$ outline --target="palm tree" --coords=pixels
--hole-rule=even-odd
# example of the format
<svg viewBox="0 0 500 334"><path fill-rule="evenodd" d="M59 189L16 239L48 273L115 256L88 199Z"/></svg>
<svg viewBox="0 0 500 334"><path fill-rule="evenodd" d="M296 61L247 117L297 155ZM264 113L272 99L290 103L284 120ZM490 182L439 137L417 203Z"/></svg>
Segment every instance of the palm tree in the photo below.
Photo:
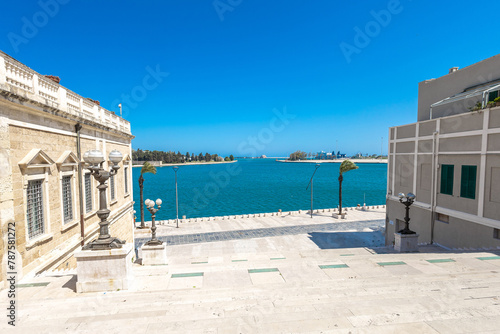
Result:
<svg viewBox="0 0 500 334"><path fill-rule="evenodd" d="M143 190L143 185L144 181L143 174L147 173L151 173L156 174L156 168L148 162L146 161L143 165L139 179L140 195L140 202L141 220L141 224L139 228L146 228L144 221L144 209Z"/></svg>
<svg viewBox="0 0 500 334"><path fill-rule="evenodd" d="M348 171L358 169L358 166L354 165L356 164L349 160L344 160L341 164L339 170L339 179L338 177L339 183L339 217L342 213L342 191L343 173L348 172Z"/></svg>

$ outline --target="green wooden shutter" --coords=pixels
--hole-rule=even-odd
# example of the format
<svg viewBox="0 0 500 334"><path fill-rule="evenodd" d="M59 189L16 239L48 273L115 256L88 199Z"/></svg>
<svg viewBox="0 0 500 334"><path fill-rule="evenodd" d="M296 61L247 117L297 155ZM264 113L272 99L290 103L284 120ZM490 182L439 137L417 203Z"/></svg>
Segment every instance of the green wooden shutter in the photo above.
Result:
<svg viewBox="0 0 500 334"><path fill-rule="evenodd" d="M442 165L441 168L441 187L440 191L442 194L453 195L453 189L454 169L454 165Z"/></svg>
<svg viewBox="0 0 500 334"><path fill-rule="evenodd" d="M461 185L461 189L460 196L466 198L475 199L476 188L477 166L470 166L464 165L462 166Z"/></svg>
<svg viewBox="0 0 500 334"><path fill-rule="evenodd" d="M492 91L494 92L490 92L489 95L488 101L494 101L494 99L498 97L499 94L498 93L500 92L496 91Z"/></svg>

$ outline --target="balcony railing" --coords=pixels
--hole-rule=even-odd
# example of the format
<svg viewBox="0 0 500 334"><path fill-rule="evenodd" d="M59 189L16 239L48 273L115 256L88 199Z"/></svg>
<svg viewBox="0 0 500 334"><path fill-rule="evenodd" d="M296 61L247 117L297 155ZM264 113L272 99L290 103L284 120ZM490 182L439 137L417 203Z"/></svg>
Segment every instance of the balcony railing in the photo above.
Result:
<svg viewBox="0 0 500 334"><path fill-rule="evenodd" d="M17 90L17 93L23 93L26 97L36 101L61 110L75 116L93 121L104 125L110 128L129 134L131 134L130 122L105 109L88 99L81 96L58 84L8 56L0 51L0 88L5 88L9 91Z"/></svg>

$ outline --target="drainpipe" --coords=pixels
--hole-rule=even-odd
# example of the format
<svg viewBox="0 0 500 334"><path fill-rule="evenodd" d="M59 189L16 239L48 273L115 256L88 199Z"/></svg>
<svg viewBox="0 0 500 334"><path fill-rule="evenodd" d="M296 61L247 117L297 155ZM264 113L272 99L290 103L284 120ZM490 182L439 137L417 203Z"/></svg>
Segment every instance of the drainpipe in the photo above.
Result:
<svg viewBox="0 0 500 334"><path fill-rule="evenodd" d="M83 197L82 174L82 167L81 163L78 166L78 179L79 197L80 219L81 241L81 245L83 248L84 244L85 231L84 222L84 218ZM80 131L82 128L81 124L77 123L75 126L75 130L77 135L77 154L78 158L81 162L81 150L80 135Z"/></svg>
<svg viewBox="0 0 500 334"><path fill-rule="evenodd" d="M433 132L433 137L432 160L432 180L431 178L432 185L431 190L432 188L431 197L431 245L434 241L434 236L435 214L436 208L437 186L437 167L438 163L436 155L436 150L437 136L439 132Z"/></svg>

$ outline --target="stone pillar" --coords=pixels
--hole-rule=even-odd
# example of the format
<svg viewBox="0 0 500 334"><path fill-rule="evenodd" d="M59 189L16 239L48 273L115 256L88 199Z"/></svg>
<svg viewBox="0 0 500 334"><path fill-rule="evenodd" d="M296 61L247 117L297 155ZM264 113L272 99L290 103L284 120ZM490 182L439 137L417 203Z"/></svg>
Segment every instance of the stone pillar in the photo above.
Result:
<svg viewBox="0 0 500 334"><path fill-rule="evenodd" d="M404 252L418 252L418 234L406 234L396 233L394 234L395 238L395 243L394 247L395 251L403 253Z"/></svg>
<svg viewBox="0 0 500 334"><path fill-rule="evenodd" d="M3 231L4 238L0 238L0 254L3 254L4 258L2 263L4 264L0 270L0 282L6 283L7 253L7 245L5 244L7 241L7 234L9 223L14 223L14 193L12 175L12 169L10 155L10 140L9 125L6 117L0 117L0 226L2 233ZM16 248L16 262L17 279L22 278L22 259ZM0 57L1 62L0 65L3 65L3 58ZM20 237L19 231L15 236ZM7 286L0 286L0 289Z"/></svg>
<svg viewBox="0 0 500 334"><path fill-rule="evenodd" d="M77 262L77 282L76 287L78 293L124 290L128 289L132 280L132 273L131 269L134 252L132 243L127 243L122 248L107 250L89 250L81 251L75 254Z"/></svg>
<svg viewBox="0 0 500 334"><path fill-rule="evenodd" d="M164 242L160 245L151 245L153 246L146 245L142 245L140 251L140 255L142 259L142 265L167 265L166 243Z"/></svg>

